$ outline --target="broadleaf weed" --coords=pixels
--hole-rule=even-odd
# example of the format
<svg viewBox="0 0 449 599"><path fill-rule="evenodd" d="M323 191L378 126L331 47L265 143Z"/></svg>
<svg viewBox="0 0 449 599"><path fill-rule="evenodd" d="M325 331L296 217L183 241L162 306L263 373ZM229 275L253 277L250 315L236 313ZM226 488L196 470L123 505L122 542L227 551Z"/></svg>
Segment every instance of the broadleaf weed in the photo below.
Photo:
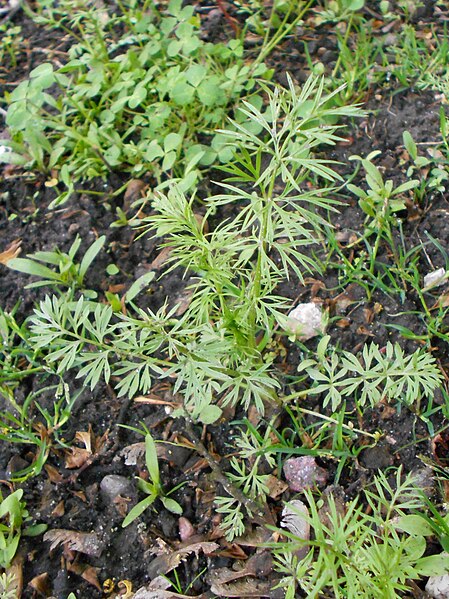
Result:
<svg viewBox="0 0 449 599"><path fill-rule="evenodd" d="M59 182L68 189L59 194L53 205L66 200L74 188L74 181L106 176L117 168L131 172L135 176L151 173L160 185L167 177L176 178L185 190L193 188L201 174L201 167L209 165L217 159L226 160L227 154L214 130L225 123L225 119L241 95L249 96L255 88L255 77L270 76L263 63L250 67L243 62L243 42L234 39L227 44L204 43L199 36L199 24L193 8L172 0L163 14L156 10L142 11L133 3L129 11L122 5L122 13L103 19L99 10L76 7L70 13L78 43L71 47L68 63L56 71L50 63L40 64L7 98L9 104L6 119L12 138L2 159L9 161L20 155L32 166L44 171L57 171ZM50 22L59 27L62 22L50 9ZM117 30L123 30L122 36L117 38Z"/></svg>

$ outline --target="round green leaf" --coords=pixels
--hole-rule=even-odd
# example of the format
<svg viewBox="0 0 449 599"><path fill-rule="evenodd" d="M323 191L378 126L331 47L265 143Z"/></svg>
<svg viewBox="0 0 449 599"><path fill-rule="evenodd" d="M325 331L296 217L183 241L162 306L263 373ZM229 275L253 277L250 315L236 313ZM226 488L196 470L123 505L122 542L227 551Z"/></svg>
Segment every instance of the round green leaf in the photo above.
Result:
<svg viewBox="0 0 449 599"><path fill-rule="evenodd" d="M145 151L144 155L145 159L149 162L151 162L155 160L164 156L164 152L160 145L154 140L149 145Z"/></svg>
<svg viewBox="0 0 449 599"><path fill-rule="evenodd" d="M215 422L221 417L222 411L218 406L213 405L209 405L202 409L201 414L199 418L203 424L211 424Z"/></svg>
<svg viewBox="0 0 449 599"><path fill-rule="evenodd" d="M166 171L170 170L173 166L176 160L177 155L175 151L171 151L164 156L164 159L162 164L162 168L165 172Z"/></svg>
<svg viewBox="0 0 449 599"><path fill-rule="evenodd" d="M167 153L178 148L181 144L183 139L181 135L177 133L171 132L164 139L164 151Z"/></svg>
<svg viewBox="0 0 449 599"><path fill-rule="evenodd" d="M195 90L192 86L185 82L180 82L175 85L171 91L170 95L173 101L177 104L183 106L188 104L192 102L194 95Z"/></svg>
<svg viewBox="0 0 449 599"><path fill-rule="evenodd" d="M119 273L119 269L118 268L115 264L111 263L106 268L106 270L107 274L111 276L115 275Z"/></svg>
<svg viewBox="0 0 449 599"><path fill-rule="evenodd" d="M207 74L207 70L204 66L196 64L191 66L185 73L186 80L194 87L198 87L198 86L202 81Z"/></svg>

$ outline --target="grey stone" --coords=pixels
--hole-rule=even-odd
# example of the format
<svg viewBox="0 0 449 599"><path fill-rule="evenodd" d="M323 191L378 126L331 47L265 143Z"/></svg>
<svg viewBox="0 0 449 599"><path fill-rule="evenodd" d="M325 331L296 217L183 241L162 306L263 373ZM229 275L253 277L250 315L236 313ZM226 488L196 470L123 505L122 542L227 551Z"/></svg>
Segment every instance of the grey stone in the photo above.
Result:
<svg viewBox="0 0 449 599"><path fill-rule="evenodd" d="M120 475L107 475L102 480L100 484L101 496L105 502L112 502L117 496L128 497L133 497L136 495L135 484L129 479Z"/></svg>

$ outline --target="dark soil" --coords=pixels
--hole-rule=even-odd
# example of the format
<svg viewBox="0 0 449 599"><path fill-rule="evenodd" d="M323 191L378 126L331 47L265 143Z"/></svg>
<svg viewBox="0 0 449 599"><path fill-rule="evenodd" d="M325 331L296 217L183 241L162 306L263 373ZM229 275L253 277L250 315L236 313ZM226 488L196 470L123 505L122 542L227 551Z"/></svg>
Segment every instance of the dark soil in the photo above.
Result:
<svg viewBox="0 0 449 599"><path fill-rule="evenodd" d="M212 558L191 554L177 569L184 590L191 582L190 595L213 598L206 575L216 568L228 567L255 554L254 547L227 543L217 534L218 519L213 508L213 498L224 491L203 456L194 449L191 428L182 420L172 420L163 405L146 405L118 398L110 386L100 385L92 392L78 379L67 380L77 399L63 437L71 447L84 448L79 433L90 432L93 450L77 467L67 467L67 455L80 455L55 445L41 474L21 484L31 517L53 529L96 534L97 550L76 551L60 545L52 549L41 537L23 540L20 551L24 579L23 598L50 596L65 599L71 591L81 598L102 598L105 580L130 581L134 591L164 572L164 558L155 556L166 548L179 549L180 522L158 502L125 530L120 526L129 505L136 502L138 495L134 477L146 475L142 454L129 465L126 448L142 441L142 436L119 425L139 427L142 422L161 440L161 478L167 489L184 484L173 496L183 506L183 515L193 526L194 540L219 542L221 548ZM22 239L22 255L57 247L66 252L79 234L82 240L80 255L99 235L106 235L107 242L87 275L86 288L97 290L101 299L109 289L125 289L145 271L160 253L155 239L140 237L128 227L111 228L117 205L123 205L123 198L113 199L110 193L124 181L100 182L91 189L103 192L100 196L81 191L69 203L53 211L46 210L55 193L40 176L32 176L17 169L0 168L0 251L16 239ZM355 169L348 157L380 150L384 176L398 183L405 181L402 134L407 129L419 143L435 141L439 136L439 102L434 92L401 88L392 80L367 91L360 99L370 113L362 122L347 125L347 141L329 153L329 157L342 163L336 168L345 176ZM349 289L341 286L337 268L330 268L326 274L282 290L292 300L308 301L316 296L334 311L329 332L342 349L356 353L369 339L384 347L388 341L399 341L407 351L415 351L419 342L402 338L394 324L423 335L425 328L418 299L406 291L401 299L378 290L368 299L363 287L354 282ZM382 441L347 462L338 481L347 497L353 497L378 470L401 465L407 473L423 469L422 456L432 456L431 439L435 431L448 425L440 414L433 419L433 426L409 410L386 406L359 416L358 427L370 432L383 431ZM38 27L20 10L11 21L22 26L23 48L15 67L6 64L0 68L0 95L11 89L43 60L63 61L69 41L58 32ZM337 41L329 25L313 29L305 25L301 33L292 37L269 58L276 70L275 79L283 82L287 71L301 83L308 71L304 50L306 42L312 59L321 59L331 70L336 58ZM404 243L407 250L433 237L445 248L449 234L449 194L436 192L402 218ZM50 290L25 288L31 279L0 265L0 306L7 312L16 306L19 323L32 313L33 305ZM225 421L216 426L193 430L224 470L236 426ZM33 446L3 443L0 449L0 478L3 482L34 459ZM166 296L179 297L187 283L177 271L154 283L143 300L144 306L159 307ZM338 234L361 234L364 218L355 200L343 196L339 215L332 220ZM232 31L220 12L202 13L206 37L232 36ZM433 244L429 244L420 262L421 276L444 265L444 259ZM414 17L417 29L441 25L430 1ZM17 391L21 397L59 381L28 376ZM446 341L435 338L431 344L445 374L449 366ZM300 350L282 340L288 351L283 370L294 375ZM42 392L39 401L42 409L53 409L55 388ZM151 393L154 397L170 399L170 387L158 383ZM319 461L328 471L331 482L339 464L323 456ZM334 308L341 293L349 294L352 304L344 309ZM107 491L111 475L119 476L115 483L124 485L121 492ZM107 276L105 269L111 262L119 267L118 275ZM273 499L269 507L276 522L279 505ZM321 411L317 398L308 401L308 409ZM283 501L295 496L292 491L284 491ZM279 428L288 427L288 419L283 415ZM261 569L260 580L267 580L267 572ZM44 583L36 590L38 575ZM35 410L36 424L43 417ZM384 259L387 269L389 258L386 253ZM236 412L230 419L244 416ZM364 248L355 247L355 255Z"/></svg>

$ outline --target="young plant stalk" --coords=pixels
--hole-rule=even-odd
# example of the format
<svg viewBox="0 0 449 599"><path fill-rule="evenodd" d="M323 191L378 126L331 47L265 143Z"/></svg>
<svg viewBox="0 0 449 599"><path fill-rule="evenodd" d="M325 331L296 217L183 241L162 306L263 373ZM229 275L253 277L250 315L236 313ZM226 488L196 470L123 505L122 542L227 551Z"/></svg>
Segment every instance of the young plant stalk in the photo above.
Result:
<svg viewBox="0 0 449 599"><path fill-rule="evenodd" d="M337 119L363 115L357 106L340 107L334 105L334 97L342 88L329 95L323 93L323 80L311 77L299 91L289 77L288 88L260 84L268 100L265 109L245 102L239 120L231 122L229 129L219 133L229 142L225 147L234 157L223 170L230 176L221 185L223 192L207 200L206 214L201 218L193 209L194 197L187 199L182 188L173 183L166 193L159 191L152 200L153 213L139 224L164 240L161 245L171 247L168 272L179 267L191 275L189 304L182 314L170 299L156 312L137 311L135 317L114 313L110 307L86 303L82 298L75 304L47 298L32 320L33 340L37 347L49 349L47 360L59 363L58 372L77 366L79 376L93 388L101 378L110 381L111 374L119 378L117 388L120 396L148 392L154 376L170 378L174 382L173 393L183 395L182 407L173 415L184 415L208 425L221 417L223 405L241 403L247 410L252 404L263 414L265 401L274 401L281 384L272 367L273 356L261 354L278 326L286 325L290 300L278 294L279 285L290 277L302 280L304 272L319 272L321 264L306 250L318 241L324 226L331 226L321 214L335 209L336 201L329 196L330 189L319 185L319 179L332 184L341 177L332 170L333 162L316 155L318 148L339 142ZM229 205L232 216L209 231L206 224L212 216Z"/></svg>

